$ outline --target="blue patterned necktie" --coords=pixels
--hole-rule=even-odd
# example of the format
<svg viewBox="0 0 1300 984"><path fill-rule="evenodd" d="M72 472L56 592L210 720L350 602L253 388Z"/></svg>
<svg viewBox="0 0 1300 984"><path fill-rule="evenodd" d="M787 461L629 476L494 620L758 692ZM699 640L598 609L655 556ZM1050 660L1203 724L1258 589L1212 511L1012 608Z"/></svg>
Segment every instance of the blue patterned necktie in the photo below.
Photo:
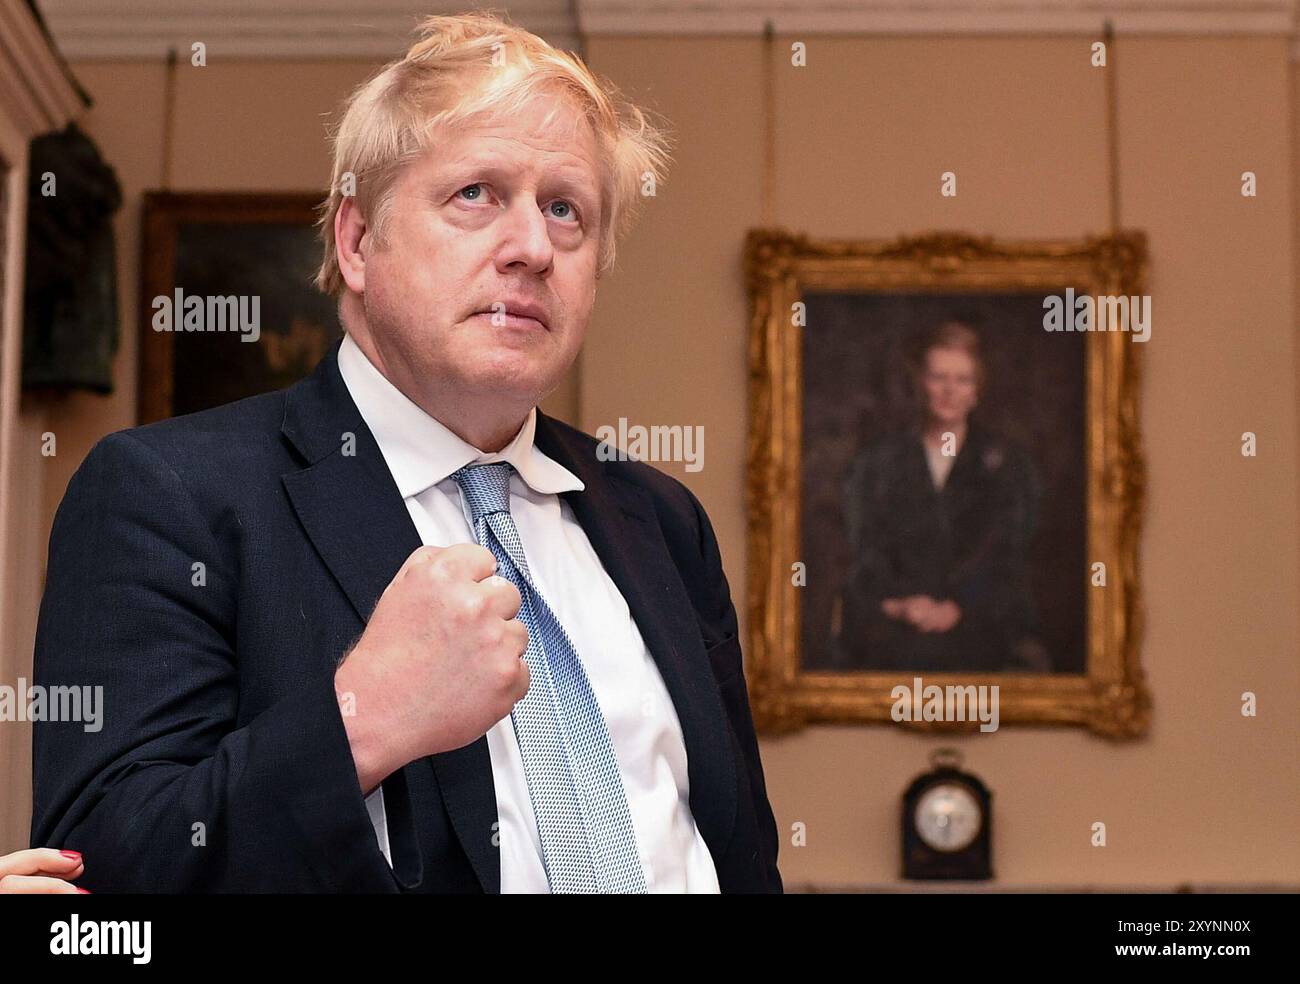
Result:
<svg viewBox="0 0 1300 984"><path fill-rule="evenodd" d="M471 510L474 537L498 558L497 574L511 580L523 600L517 618L528 628L529 640L525 658L530 671L530 689L511 712L539 834L548 882L553 893L643 893L647 891L621 777L607 727L580 660L563 627L532 582L522 544L509 510L510 463L503 462L465 466L451 476L460 487Z"/></svg>

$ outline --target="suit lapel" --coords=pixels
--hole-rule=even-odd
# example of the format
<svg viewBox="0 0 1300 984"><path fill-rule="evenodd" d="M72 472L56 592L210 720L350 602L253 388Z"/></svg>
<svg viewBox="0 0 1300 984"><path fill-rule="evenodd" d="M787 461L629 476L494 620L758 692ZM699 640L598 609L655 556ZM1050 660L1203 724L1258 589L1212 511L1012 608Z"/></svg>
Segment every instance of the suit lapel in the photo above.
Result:
<svg viewBox="0 0 1300 984"><path fill-rule="evenodd" d="M288 390L283 431L309 463L306 468L283 476L284 487L304 530L363 622L368 620L381 594L409 555L423 544L379 449L337 370L337 343L309 378ZM432 765L454 829L485 893L500 892L500 851L492 845L491 831L498 818L487 737L483 736L471 744L404 767L409 779L418 782L414 772ZM352 435L352 454L343 453L348 435Z"/></svg>
<svg viewBox="0 0 1300 984"><path fill-rule="evenodd" d="M737 777L727 717L689 598L663 536L653 501L645 489L610 474L595 454L596 443L584 435L570 437L539 410L535 438L537 447L583 480L584 491L562 493L613 582L621 592L664 681L679 718L687 754L691 812L714 858L722 858L731 837L737 807Z"/></svg>
<svg viewBox="0 0 1300 984"><path fill-rule="evenodd" d="M563 494L605 568L622 593L661 674L678 715L687 752L691 810L697 825L715 858L722 858L731 837L737 806L737 775L726 715L689 599L665 542L653 501L645 490L610 474L594 454L595 442L584 436L569 436L539 410L535 440L538 447L583 480L585 491ZM304 530L363 622L367 621L384 589L421 540L379 449L338 372L337 342L310 377L288 390L282 430L306 460L306 468L284 476L283 484ZM498 817L487 737L483 736L466 747L428 757L454 829L485 893L500 892L500 855L490 836ZM349 433L354 439L353 453L343 453Z"/></svg>

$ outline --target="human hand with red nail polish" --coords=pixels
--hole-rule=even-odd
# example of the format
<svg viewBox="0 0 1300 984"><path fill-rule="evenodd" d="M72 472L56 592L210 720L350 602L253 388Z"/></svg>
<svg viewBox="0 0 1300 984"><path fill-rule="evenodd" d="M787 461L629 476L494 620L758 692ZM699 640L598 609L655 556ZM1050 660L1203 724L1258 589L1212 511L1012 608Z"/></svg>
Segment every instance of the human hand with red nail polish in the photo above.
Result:
<svg viewBox="0 0 1300 984"><path fill-rule="evenodd" d="M0 857L0 894L90 894L87 890L76 887L70 882L84 873L84 863L81 855L74 851L62 851L49 848L20 850Z"/></svg>

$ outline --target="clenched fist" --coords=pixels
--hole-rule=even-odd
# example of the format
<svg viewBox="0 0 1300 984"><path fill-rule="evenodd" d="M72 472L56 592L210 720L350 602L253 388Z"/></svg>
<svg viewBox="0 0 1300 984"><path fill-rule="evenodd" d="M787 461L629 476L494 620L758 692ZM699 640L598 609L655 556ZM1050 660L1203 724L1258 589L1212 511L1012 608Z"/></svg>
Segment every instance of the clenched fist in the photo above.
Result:
<svg viewBox="0 0 1300 984"><path fill-rule="evenodd" d="M495 574L497 562L490 550L476 544L460 544L445 548L424 546L411 554L381 596L363 634L335 673L335 685L363 793L368 794L388 775L417 758L462 747L478 739L507 714L529 689L529 671L522 657L528 645L528 629L514 617L522 604L519 592L508 580Z"/></svg>

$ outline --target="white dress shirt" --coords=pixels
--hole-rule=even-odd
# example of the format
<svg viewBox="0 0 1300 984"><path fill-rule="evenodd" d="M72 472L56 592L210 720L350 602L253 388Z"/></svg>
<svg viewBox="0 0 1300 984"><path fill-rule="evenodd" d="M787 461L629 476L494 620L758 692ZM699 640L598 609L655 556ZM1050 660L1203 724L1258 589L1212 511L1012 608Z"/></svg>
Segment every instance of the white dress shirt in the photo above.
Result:
<svg viewBox="0 0 1300 984"><path fill-rule="evenodd" d="M955 462L955 455L944 454L943 445L933 446L923 439L923 444L926 454L933 485L938 491L943 488Z"/></svg>
<svg viewBox="0 0 1300 984"><path fill-rule="evenodd" d="M373 365L350 337L345 336L337 356L341 375L381 451L424 545L442 546L474 542L471 512L451 474L468 463L511 462L510 505L534 583L566 630L581 659L612 739L649 892L718 893L715 865L690 811L686 749L674 705L625 601L560 492L584 489L581 480L533 445L537 408L532 409L515 438L498 453L484 453L460 438L405 397ZM487 732L497 802L502 893L549 892L538 832L512 718L507 714ZM391 863L381 787L365 800L382 850Z"/></svg>

